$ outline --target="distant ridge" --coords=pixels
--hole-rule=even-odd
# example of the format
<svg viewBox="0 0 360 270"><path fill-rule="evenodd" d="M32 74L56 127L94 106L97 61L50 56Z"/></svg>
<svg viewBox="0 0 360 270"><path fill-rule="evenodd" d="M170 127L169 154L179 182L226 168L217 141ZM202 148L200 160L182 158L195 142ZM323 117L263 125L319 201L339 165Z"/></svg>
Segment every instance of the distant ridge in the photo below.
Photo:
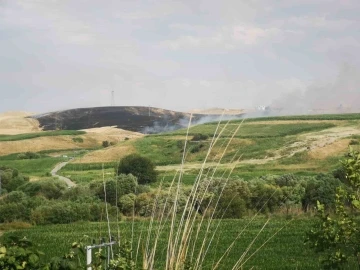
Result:
<svg viewBox="0 0 360 270"><path fill-rule="evenodd" d="M228 115L241 115L245 113L245 110L237 109L233 109L215 108L211 108L207 109L194 109L187 112L195 114L215 115L223 115L221 114Z"/></svg>
<svg viewBox="0 0 360 270"><path fill-rule="evenodd" d="M144 133L159 133L165 131L178 129L185 126L190 117L190 113L179 112L175 111L151 107L137 106L112 106L108 107L79 108L53 112L31 116L30 117L38 120L42 129L45 130L54 130L58 129L65 130L76 130L102 127L107 126L116 126L121 129ZM214 113L207 114L203 113L195 114L193 116L194 121L196 121L207 115L214 116L220 114Z"/></svg>

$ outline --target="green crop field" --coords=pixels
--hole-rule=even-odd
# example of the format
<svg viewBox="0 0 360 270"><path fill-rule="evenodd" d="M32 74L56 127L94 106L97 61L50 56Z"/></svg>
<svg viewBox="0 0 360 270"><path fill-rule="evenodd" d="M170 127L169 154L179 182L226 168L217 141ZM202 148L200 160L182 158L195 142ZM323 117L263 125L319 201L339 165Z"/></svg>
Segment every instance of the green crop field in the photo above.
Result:
<svg viewBox="0 0 360 270"><path fill-rule="evenodd" d="M92 181L95 180L103 179L103 177L106 179L113 178L113 177L115 173L114 166L112 166L108 168L104 168L104 172L102 169L87 169L86 165L82 170L77 167L73 166L73 164L69 164L59 172L59 175L61 175L71 179L71 180L77 184L87 184ZM67 166L70 165L69 167Z"/></svg>
<svg viewBox="0 0 360 270"><path fill-rule="evenodd" d="M319 265L318 260L315 254L304 246L305 232L308 231L313 221L312 219L296 219L292 221L280 218L273 218L257 238L245 257L245 260L249 259L245 265L244 269L318 269ZM218 229L215 231L218 221L214 220L210 232L210 236L215 232L212 243L211 243L202 269L211 269L214 263L221 257L236 238L240 234L231 251L221 265L220 269L231 269L258 233L266 221L266 218L257 218L251 222L250 219L232 220L222 220ZM63 225L39 226L13 232L5 233L4 238L11 235L24 236L38 244L40 250L44 250L46 254L44 260L48 260L54 256L59 256L67 252L73 242L79 240L84 234L97 240L101 237L107 237L107 223L74 223L76 224ZM156 269L163 269L166 251L168 228L160 236L159 245L156 260ZM131 237L132 223L128 221L127 222L111 223L111 228L113 235L117 235L117 228L119 225L122 240L130 241ZM134 227L134 250L138 243L139 236L141 235L143 242L148 232L149 221L137 221L133 223ZM200 245L205 235L201 234L196 242L196 248ZM257 252L254 253L266 240L270 241ZM141 244L140 251L145 247ZM139 254L138 261L143 257ZM153 232L157 229L155 225Z"/></svg>
<svg viewBox="0 0 360 270"><path fill-rule="evenodd" d="M46 174L50 173L50 172L56 164L63 161L63 158L57 158L47 157L45 158L34 159L14 160L0 160L0 166L5 166L15 168L25 175L32 176L46 176Z"/></svg>

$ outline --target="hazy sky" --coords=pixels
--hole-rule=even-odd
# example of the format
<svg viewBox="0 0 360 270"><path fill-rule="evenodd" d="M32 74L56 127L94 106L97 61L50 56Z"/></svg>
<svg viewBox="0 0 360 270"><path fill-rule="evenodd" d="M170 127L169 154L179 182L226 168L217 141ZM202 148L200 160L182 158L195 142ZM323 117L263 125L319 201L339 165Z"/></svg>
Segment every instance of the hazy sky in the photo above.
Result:
<svg viewBox="0 0 360 270"><path fill-rule="evenodd" d="M0 111L17 110L43 112L76 107L107 106L111 104L111 90L115 91L115 104L152 106L178 110L212 107L249 108L260 105L288 106L293 102L299 106L308 103L314 106L360 106L360 0L354 0L191 0L177 1L95 0L0 0Z"/></svg>

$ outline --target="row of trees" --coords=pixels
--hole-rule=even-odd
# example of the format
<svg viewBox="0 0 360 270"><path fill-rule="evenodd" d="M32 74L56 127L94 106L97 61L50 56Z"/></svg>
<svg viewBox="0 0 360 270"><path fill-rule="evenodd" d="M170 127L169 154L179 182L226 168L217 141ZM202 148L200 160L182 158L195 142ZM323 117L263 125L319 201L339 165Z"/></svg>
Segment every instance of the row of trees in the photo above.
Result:
<svg viewBox="0 0 360 270"><path fill-rule="evenodd" d="M96 179L87 186L79 186L68 189L64 183L56 179L50 179L33 182L26 181L20 174L14 178L17 183L23 183L15 189L10 189L9 193L0 200L0 222L25 221L37 224L66 223L82 220L97 221L104 220L105 212L105 202L109 204L110 215L115 216L118 210L124 215L134 215L146 217L152 215L155 208L159 213L165 208L169 212L176 193L172 188L164 190L152 189L148 186L139 184L137 178L131 174L121 174L104 182ZM306 212L315 207L318 201L324 202L326 209L334 208L336 188L343 185L341 181L330 174L320 174L315 177L298 177L291 175L261 177L250 181L238 180L231 180L225 185L226 179L202 179L195 200L199 214L221 218L240 218L257 212L264 213L282 213L289 214L302 211ZM187 199L191 196L190 187L182 189L178 203L180 212L184 210ZM8 175L12 174L7 170ZM7 187L12 186L7 183Z"/></svg>

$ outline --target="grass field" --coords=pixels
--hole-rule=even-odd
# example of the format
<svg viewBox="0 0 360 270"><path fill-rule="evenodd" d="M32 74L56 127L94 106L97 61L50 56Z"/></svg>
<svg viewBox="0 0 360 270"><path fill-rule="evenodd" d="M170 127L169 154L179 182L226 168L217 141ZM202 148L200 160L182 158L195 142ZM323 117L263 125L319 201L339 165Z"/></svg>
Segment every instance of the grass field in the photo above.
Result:
<svg viewBox="0 0 360 270"><path fill-rule="evenodd" d="M71 166L67 167L67 166L60 171L59 174L66 177L71 179L71 180L77 184L87 184L92 181L95 180L103 179L103 173L105 174L104 175L105 179L112 178L113 178L115 171L113 166L106 168L105 168L103 172L101 168L96 169L86 169L86 167L85 166L84 169L79 168L81 167L76 167L71 164L67 164ZM86 166L87 164L84 165Z"/></svg>
<svg viewBox="0 0 360 270"><path fill-rule="evenodd" d="M301 133L315 131L323 130L329 128L337 126L331 123L298 123L276 124L271 125L261 124L250 124L244 121L239 130L236 132L235 137L242 138L265 138L280 137L299 134ZM189 134L194 135L199 133L208 135L209 136L213 136L215 133L217 127L217 123L209 123L204 125L198 125L194 126L189 129ZM232 136L234 132L237 128L241 122L237 121L232 121L225 127L225 124L221 124L216 134L217 136L224 127L226 128L222 134L222 137L227 137ZM187 131L186 129L179 130L161 135L159 136L172 135L185 135Z"/></svg>
<svg viewBox="0 0 360 270"><path fill-rule="evenodd" d="M0 160L0 166L6 166L18 169L22 174L29 176L34 176L39 177L46 176L46 174L50 173L50 172L56 164L63 161L65 159L58 157L59 158L45 157L47 158L34 159L28 160L30 159L22 160Z"/></svg>
<svg viewBox="0 0 360 270"><path fill-rule="evenodd" d="M267 117L249 118L245 121L250 122L263 121L294 120L306 120L304 121L313 120L360 120L360 113L350 113L348 114L324 114L304 115L284 116ZM235 120L238 121L240 120Z"/></svg>
<svg viewBox="0 0 360 270"><path fill-rule="evenodd" d="M247 180L268 174L282 174L293 173L297 175L313 175L320 172L327 172L333 169L338 165L338 161L347 150L347 141L353 139L355 144L359 138L359 120L360 113L352 115L336 115L285 117L274 117L269 120L277 121L269 125L265 122L257 123L255 119L246 120L235 135L223 156L222 152L229 141L230 137L240 123L239 120L231 121L213 147L207 162L216 164L222 156L221 164L226 165L236 156L241 156L241 162L233 172L233 176ZM158 166L161 172L159 180L165 175L165 183L171 180L176 169L176 165L181 163L186 135L186 130L179 130L163 134L149 135L135 141L120 142L112 151L119 147L119 151L123 151L122 145L131 145L133 150L141 155L149 158ZM217 122L190 127L185 164L186 175L190 177L184 178L184 183L190 185L194 180L192 175L196 174L207 154L212 137L217 127ZM63 175L75 175L76 181L84 183L102 175L101 171L102 163L91 163L87 164L69 164L64 169ZM192 141L192 136L199 133L209 135L208 139L201 141ZM117 161L104 163L106 169L114 168ZM335 142L343 143L341 147L333 148ZM330 119L339 121L326 122ZM220 174L224 169L218 168ZM300 122L307 119L311 122ZM226 124L222 123L220 129ZM85 171L90 169L91 173ZM316 151L321 151L318 155Z"/></svg>
<svg viewBox="0 0 360 270"><path fill-rule="evenodd" d="M57 136L66 135L82 135L87 133L83 131L62 130L57 130L59 131L47 131L34 133L30 133L13 135L0 135L0 141L15 141L31 139L41 137Z"/></svg>
<svg viewBox="0 0 360 270"><path fill-rule="evenodd" d="M304 246L305 233L309 229L314 220L302 218L291 221L280 218L272 218L264 230L259 236L245 257L245 260L249 258L243 269L318 269L319 265L318 260L315 254ZM43 260L48 260L54 256L60 256L68 251L72 243L78 240L84 235L97 239L101 237L106 237L106 223L75 223L77 224L63 225L39 226L28 229L5 233L5 237L12 235L25 236L34 242L39 244L39 249L46 251L46 258ZM211 269L215 261L217 261L243 229L246 228L235 244L229 255L223 262L220 268L225 270L230 269L240 257L253 239L254 239L266 220L265 218L258 218L251 222L249 219L235 220L224 220L220 223L220 227L216 233L205 260L206 263L202 269ZM167 235L168 231L165 229L160 238L158 252L156 258L156 269L164 269L164 257L166 253ZM138 221L134 223L134 247L136 247L139 237L145 238L147 233L148 221ZM122 241L131 239L132 222L120 222L120 229ZM261 245L284 226L286 226L263 247L257 253L253 254ZM112 232L116 236L117 228L116 223L111 223ZM214 232L217 222L216 220L210 232ZM139 261L142 255L138 255ZM201 235L198 239L202 239Z"/></svg>

